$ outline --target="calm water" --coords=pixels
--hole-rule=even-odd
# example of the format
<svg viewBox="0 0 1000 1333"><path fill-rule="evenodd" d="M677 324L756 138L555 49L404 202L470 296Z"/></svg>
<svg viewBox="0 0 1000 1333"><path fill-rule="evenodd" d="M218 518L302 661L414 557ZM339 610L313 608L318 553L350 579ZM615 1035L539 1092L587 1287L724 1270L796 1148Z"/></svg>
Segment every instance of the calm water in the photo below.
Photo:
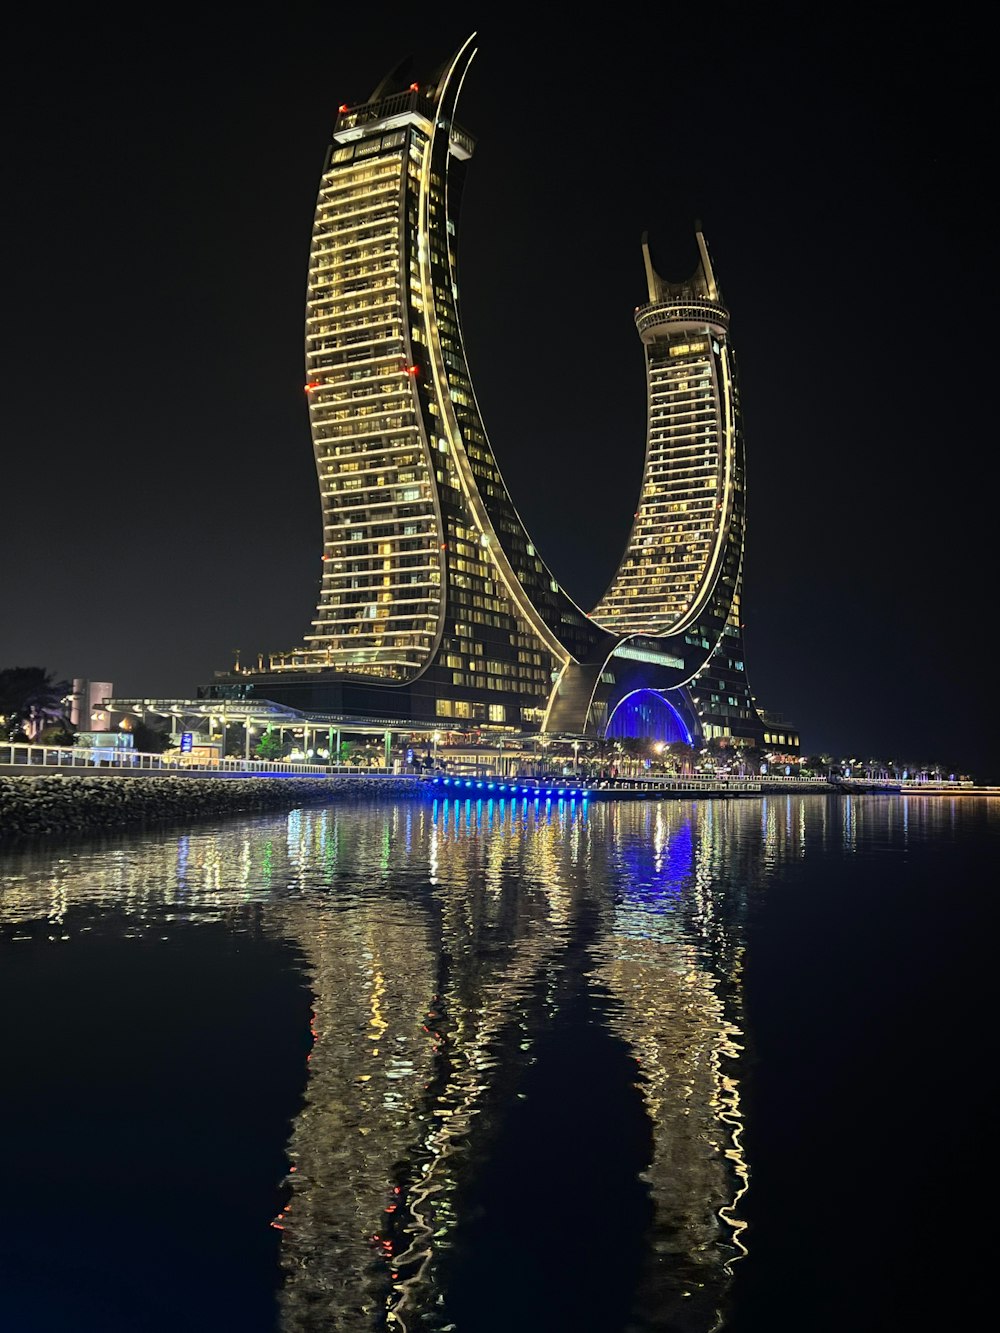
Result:
<svg viewBox="0 0 1000 1333"><path fill-rule="evenodd" d="M504 803L353 805L4 856L0 911L3 1191L0 1330L116 1333L120 1330L407 1330L523 1333L966 1327L978 1273L992 1261L993 862L1000 847L1000 801L816 797L535 808Z"/></svg>

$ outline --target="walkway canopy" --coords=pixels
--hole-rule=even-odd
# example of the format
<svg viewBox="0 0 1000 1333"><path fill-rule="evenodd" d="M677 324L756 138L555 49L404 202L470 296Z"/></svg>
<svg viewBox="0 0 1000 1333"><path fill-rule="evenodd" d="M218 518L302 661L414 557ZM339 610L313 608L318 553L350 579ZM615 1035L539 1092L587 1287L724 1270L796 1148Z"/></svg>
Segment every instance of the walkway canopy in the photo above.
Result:
<svg viewBox="0 0 1000 1333"><path fill-rule="evenodd" d="M191 724L203 721L225 726L238 725L280 729L307 728L312 732L337 731L346 733L383 736L387 732L407 734L432 734L443 730L440 723L415 722L392 719L303 711L264 699L253 700L133 698L113 698L105 701L105 705L112 714L141 719L169 718L175 720L177 729L195 729Z"/></svg>

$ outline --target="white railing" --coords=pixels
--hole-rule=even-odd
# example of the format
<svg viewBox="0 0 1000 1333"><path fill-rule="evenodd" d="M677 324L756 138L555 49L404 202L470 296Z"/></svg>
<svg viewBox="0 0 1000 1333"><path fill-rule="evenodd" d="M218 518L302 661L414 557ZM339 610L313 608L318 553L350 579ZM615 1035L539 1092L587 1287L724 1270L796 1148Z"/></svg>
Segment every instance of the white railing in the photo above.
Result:
<svg viewBox="0 0 1000 1333"><path fill-rule="evenodd" d="M350 774L372 777L419 776L419 770L405 766L389 770L349 764L325 764L316 762L233 758L191 761L185 756L167 758L162 755L123 749L43 746L26 743L2 743L0 747L0 771L4 768L111 772L140 772L195 775L238 774L255 775L272 775L289 774L323 776Z"/></svg>
<svg viewBox="0 0 1000 1333"><path fill-rule="evenodd" d="M592 789L611 790L664 790L688 792L701 788L714 790L721 789L736 791L760 791L762 782L768 780L755 776L722 776L701 774L664 776L658 775L644 775L640 776L620 775L614 778L594 780L590 785Z"/></svg>
<svg viewBox="0 0 1000 1333"><path fill-rule="evenodd" d="M103 772L143 772L188 775L296 775L309 776L362 775L374 778L432 776L423 770L400 763L390 769L363 765L281 760L258 760L234 757L206 760L100 747L45 746L22 742L0 743L0 770ZM607 779L587 778L583 771L551 779L528 775L510 779L493 771L483 755L484 765L458 764L448 774L453 778L471 776L552 786L572 782L595 789L659 789L681 791L704 788L751 791L760 789L762 785L814 790L819 786L837 786L824 775L812 778L781 774L747 775L691 774L687 775L623 774ZM971 780L923 778L899 779L871 779L862 777L847 779L847 784L877 782L905 791L942 792L976 788Z"/></svg>
<svg viewBox="0 0 1000 1333"><path fill-rule="evenodd" d="M955 780L951 779L925 778L891 780L903 790L911 791L928 790L949 790L974 788L976 785L972 779Z"/></svg>

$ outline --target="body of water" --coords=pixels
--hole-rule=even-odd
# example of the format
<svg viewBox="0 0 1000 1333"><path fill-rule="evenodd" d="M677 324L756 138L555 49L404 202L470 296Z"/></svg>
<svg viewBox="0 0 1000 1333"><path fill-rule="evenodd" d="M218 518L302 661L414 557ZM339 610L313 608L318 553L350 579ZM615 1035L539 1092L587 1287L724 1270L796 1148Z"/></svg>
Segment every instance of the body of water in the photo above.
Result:
<svg viewBox="0 0 1000 1333"><path fill-rule="evenodd" d="M618 1333L967 1327L982 1267L991 1263L993 866L1000 844L1000 803L978 798L801 796L785 798L553 805L477 800L355 804L4 854L0 892L0 1003L4 1212L0 1258L0 1328L16 1333L403 1331L407 1333Z"/></svg>

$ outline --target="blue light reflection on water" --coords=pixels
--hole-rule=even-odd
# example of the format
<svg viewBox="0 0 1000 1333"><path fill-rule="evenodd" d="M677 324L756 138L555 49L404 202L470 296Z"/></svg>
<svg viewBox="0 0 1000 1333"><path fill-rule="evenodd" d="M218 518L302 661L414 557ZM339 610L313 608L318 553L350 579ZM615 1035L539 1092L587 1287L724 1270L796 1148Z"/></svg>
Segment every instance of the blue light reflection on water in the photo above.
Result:
<svg viewBox="0 0 1000 1333"><path fill-rule="evenodd" d="M650 849L638 840L629 843L623 859L627 871L625 895L628 900L640 902L651 911L672 911L692 877L694 869L694 842L690 817L686 817L672 833L663 845Z"/></svg>

